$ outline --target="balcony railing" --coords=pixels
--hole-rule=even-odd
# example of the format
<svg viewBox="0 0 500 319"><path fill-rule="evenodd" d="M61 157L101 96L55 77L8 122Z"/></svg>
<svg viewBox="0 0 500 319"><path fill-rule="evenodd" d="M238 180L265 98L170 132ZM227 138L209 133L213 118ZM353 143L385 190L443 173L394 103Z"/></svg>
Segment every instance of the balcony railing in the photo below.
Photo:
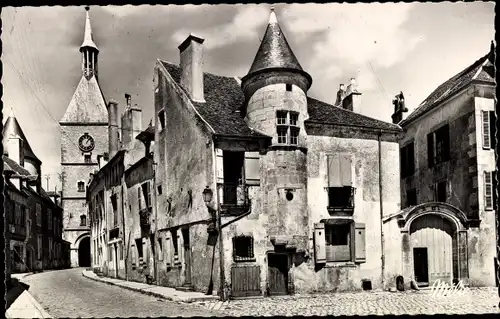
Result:
<svg viewBox="0 0 500 319"><path fill-rule="evenodd" d="M218 185L219 191L219 197L221 206L221 210L223 214L228 215L239 215L245 210L249 208L250 204L248 193L248 186L234 183L226 183Z"/></svg>
<svg viewBox="0 0 500 319"><path fill-rule="evenodd" d="M354 203L355 187L332 187L328 188L328 193L329 201L327 209L330 214L348 215L352 215L354 211Z"/></svg>

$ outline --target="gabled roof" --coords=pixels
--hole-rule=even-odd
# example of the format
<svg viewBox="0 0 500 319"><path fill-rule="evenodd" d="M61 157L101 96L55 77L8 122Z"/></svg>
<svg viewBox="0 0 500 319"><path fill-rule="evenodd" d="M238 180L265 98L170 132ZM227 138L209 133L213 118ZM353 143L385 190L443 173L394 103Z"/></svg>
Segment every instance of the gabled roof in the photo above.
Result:
<svg viewBox="0 0 500 319"><path fill-rule="evenodd" d="M16 135L22 138L24 151L24 156L29 158L41 162L34 153L17 120L12 111L12 113L7 119L4 125L3 132L3 140L2 142L4 146L4 154L7 154L7 150L6 146L10 136L12 135Z"/></svg>
<svg viewBox="0 0 500 319"><path fill-rule="evenodd" d="M88 79L83 75L75 91L67 109L60 123L108 123L108 114L104 99L99 85L95 76L93 76Z"/></svg>
<svg viewBox="0 0 500 319"><path fill-rule="evenodd" d="M452 96L470 84L474 81L478 81L492 84L493 86L495 83L495 74L494 67L492 63L494 57L492 52L490 52L439 86L405 119L399 124L403 125L407 124L439 105L439 103ZM492 46L492 50L494 50L494 46Z"/></svg>
<svg viewBox="0 0 500 319"><path fill-rule="evenodd" d="M268 25L261 43L248 74L249 75L266 69L283 68L303 71L301 66L290 47L281 29L273 10L270 15L270 19Z"/></svg>
<svg viewBox="0 0 500 319"><path fill-rule="evenodd" d="M192 102L198 112L209 124L214 129L216 134L231 136L257 136L266 137L266 136L251 130L246 123L242 115L238 112L243 105L245 101L244 95L239 83L234 77L230 77L220 76L208 73L204 73L204 81L205 103ZM400 126L378 120L338 107L329 104L312 98L308 98L308 105L309 121L326 124L331 124L397 131L401 131ZM178 86L182 88L180 84L180 67L171 63L160 61L172 77Z"/></svg>

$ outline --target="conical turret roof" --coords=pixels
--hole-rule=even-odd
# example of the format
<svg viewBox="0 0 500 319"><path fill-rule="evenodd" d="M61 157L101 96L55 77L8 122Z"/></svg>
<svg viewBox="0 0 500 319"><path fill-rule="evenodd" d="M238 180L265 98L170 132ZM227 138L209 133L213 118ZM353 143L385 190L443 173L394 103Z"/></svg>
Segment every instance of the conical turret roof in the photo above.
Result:
<svg viewBox="0 0 500 319"><path fill-rule="evenodd" d="M80 52L83 48L87 47L91 47L97 50L98 50L97 46L93 40L92 36L92 32L90 20L89 15L89 7L86 7L86 18L84 35L84 39L82 44L80 48Z"/></svg>
<svg viewBox="0 0 500 319"><path fill-rule="evenodd" d="M11 108L11 114L7 119L4 125L3 132L3 137L4 153L7 153L6 145L11 135L16 135L23 139L24 156L39 162L41 162L34 153L19 124Z"/></svg>
<svg viewBox="0 0 500 319"><path fill-rule="evenodd" d="M289 69L303 71L301 66L289 45L280 27L273 9L272 9L268 25L266 31L252 65L247 75L262 71L268 69Z"/></svg>

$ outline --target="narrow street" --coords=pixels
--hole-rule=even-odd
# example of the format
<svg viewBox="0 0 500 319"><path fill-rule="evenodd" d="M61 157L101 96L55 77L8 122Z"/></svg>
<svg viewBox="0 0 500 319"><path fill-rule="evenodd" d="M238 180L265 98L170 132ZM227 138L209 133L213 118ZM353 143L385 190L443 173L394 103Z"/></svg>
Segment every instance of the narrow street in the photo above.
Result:
<svg viewBox="0 0 500 319"><path fill-rule="evenodd" d="M160 299L121 288L93 281L82 276L82 268L76 268L67 270L51 271L27 276L22 281L30 286L28 290L53 318L74 318L133 317L150 317L191 316L215 316L207 308L194 304L184 304Z"/></svg>

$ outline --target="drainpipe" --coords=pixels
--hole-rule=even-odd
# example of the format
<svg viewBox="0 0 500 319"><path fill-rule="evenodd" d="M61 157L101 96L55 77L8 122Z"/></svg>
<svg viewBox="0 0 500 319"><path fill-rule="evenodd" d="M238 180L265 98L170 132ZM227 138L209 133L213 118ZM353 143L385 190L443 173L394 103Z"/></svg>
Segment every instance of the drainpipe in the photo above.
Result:
<svg viewBox="0 0 500 319"><path fill-rule="evenodd" d="M123 182L122 180L121 190L122 218L123 237L122 246L122 253L121 251L122 256L123 256L125 248L125 236L126 232L125 223L125 216L124 197L124 191ZM126 260L125 258L124 260L125 276L127 280L128 280Z"/></svg>
<svg viewBox="0 0 500 319"><path fill-rule="evenodd" d="M381 144L381 140L382 130L380 130L378 136L378 148L379 182L379 192L380 214L380 221L381 243L381 269L382 275L381 277L382 289L384 289L385 279L384 280L385 268L385 264L384 243L383 220L383 196L382 173L382 163Z"/></svg>
<svg viewBox="0 0 500 319"><path fill-rule="evenodd" d="M156 164L153 159L152 163L153 177L152 201L153 199L152 208L154 211L155 224L154 235L154 240L153 245L155 245L158 240L158 233L157 228L158 230L157 213L157 209L156 205L157 201L156 194L156 170L155 168ZM153 257L154 272L154 276L156 285L159 285L159 277L157 263L157 256L155 256L159 253L159 249L155 249L155 253Z"/></svg>

